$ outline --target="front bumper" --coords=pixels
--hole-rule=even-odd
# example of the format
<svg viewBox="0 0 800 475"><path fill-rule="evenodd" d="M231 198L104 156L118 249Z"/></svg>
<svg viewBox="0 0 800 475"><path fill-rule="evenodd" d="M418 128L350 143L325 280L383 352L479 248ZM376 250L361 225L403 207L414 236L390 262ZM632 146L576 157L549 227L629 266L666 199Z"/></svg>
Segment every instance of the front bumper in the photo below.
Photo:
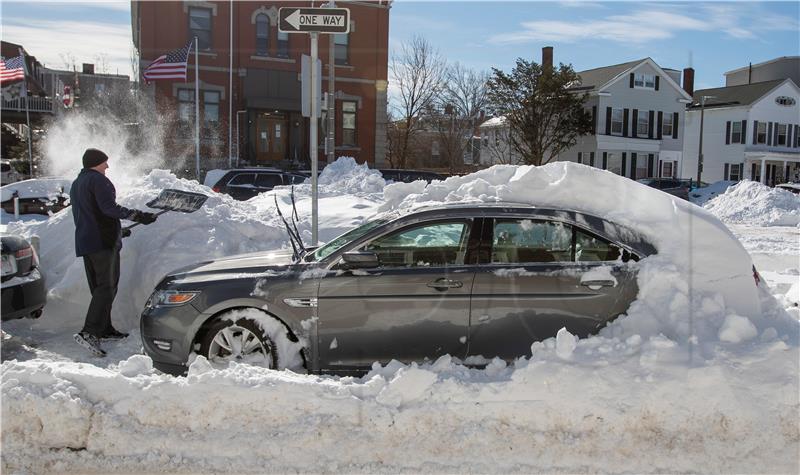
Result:
<svg viewBox="0 0 800 475"><path fill-rule="evenodd" d="M144 351L153 361L155 367L164 372L176 375L184 374L187 369L187 361L192 350L193 339L199 325L198 321L202 321L202 314L190 304L178 306L150 307L144 309L140 317L140 329Z"/></svg>
<svg viewBox="0 0 800 475"><path fill-rule="evenodd" d="M23 278L23 282L16 285L7 285L5 282L0 295L1 305L2 321L31 317L38 317L46 302L46 293L45 281L38 269L33 270L40 277L30 276Z"/></svg>

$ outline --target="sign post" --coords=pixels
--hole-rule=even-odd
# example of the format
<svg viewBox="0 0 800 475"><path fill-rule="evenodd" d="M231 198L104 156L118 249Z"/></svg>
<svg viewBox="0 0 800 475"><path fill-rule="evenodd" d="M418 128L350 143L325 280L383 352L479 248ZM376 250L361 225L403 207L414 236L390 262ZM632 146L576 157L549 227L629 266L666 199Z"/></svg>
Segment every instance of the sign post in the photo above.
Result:
<svg viewBox="0 0 800 475"><path fill-rule="evenodd" d="M349 10L340 8L306 8L284 7L279 9L279 31L287 33L305 33L310 34L311 46L311 66L310 123L310 142L312 193L312 246L318 246L318 118L317 105L320 100L316 86L317 79L318 39L318 34L349 34ZM332 69L334 65L328 65Z"/></svg>

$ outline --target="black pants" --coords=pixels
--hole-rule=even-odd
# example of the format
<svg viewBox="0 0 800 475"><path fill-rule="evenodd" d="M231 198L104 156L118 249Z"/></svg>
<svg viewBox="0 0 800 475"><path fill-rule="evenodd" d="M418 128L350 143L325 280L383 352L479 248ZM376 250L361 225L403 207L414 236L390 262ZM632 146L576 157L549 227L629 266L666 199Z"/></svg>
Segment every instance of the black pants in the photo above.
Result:
<svg viewBox="0 0 800 475"><path fill-rule="evenodd" d="M120 248L103 250L84 256L84 264L88 282L92 297L85 320L83 331L99 337L107 333L113 328L111 322L111 312L113 301L116 296L120 273Z"/></svg>

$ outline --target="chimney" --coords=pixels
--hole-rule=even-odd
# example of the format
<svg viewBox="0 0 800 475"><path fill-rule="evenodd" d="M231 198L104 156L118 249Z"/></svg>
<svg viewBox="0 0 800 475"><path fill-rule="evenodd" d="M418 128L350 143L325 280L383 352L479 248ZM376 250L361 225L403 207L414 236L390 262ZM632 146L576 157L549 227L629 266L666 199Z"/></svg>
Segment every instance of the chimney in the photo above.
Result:
<svg viewBox="0 0 800 475"><path fill-rule="evenodd" d="M83 63L82 68L83 75L84 74L94 74L94 64L90 63Z"/></svg>
<svg viewBox="0 0 800 475"><path fill-rule="evenodd" d="M546 46L542 48L542 65L543 69L551 69L552 71L553 65L553 46Z"/></svg>
<svg viewBox="0 0 800 475"><path fill-rule="evenodd" d="M693 96L694 90L694 69L690 67L688 68L684 68L683 73L683 87L684 91L688 93L691 96Z"/></svg>

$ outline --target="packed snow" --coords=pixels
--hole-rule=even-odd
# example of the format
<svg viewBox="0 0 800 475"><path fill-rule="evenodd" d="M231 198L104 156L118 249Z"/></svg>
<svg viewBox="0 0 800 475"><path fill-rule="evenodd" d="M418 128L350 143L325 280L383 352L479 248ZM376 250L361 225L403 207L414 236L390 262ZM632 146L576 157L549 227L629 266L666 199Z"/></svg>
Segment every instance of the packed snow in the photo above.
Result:
<svg viewBox="0 0 800 475"><path fill-rule="evenodd" d="M651 240L660 252L639 262L639 295L627 313L592 338L578 339L564 329L553 339L532 343L532 357L513 361L487 360L485 369L470 369L451 355L419 364L384 363L360 379L310 375L234 363L219 369L202 357L195 358L185 378L158 374L148 357L139 354L138 314L157 281L169 270L203 260L249 252L288 249L288 239L275 209L274 195L285 214L292 207L288 188L280 188L242 203L159 169L119 182L118 199L123 205L142 209L162 188L177 188L211 195L202 209L193 214L167 213L151 226L137 228L123 244L121 281L112 319L122 329L134 332L127 341L110 346L107 359L92 358L69 340L81 325L89 297L82 263L74 257L72 216L69 208L43 221L10 223L8 231L41 238L40 256L49 287L48 304L40 321L4 322L2 380L2 468L4 472L155 472L159 471L282 472L683 472L798 473L800 390L800 312L791 300L792 287L755 287L750 254L764 228L750 225L730 230L708 211L611 173L572 163L555 163L541 167L501 166L427 185L424 181L386 185L378 172L342 157L320 175L320 239L324 242L360 224L376 212L403 211L441 202L510 201L577 209L626 225ZM798 250L787 233L779 252L762 251L755 263L770 262L768 272L793 272L798 277ZM310 184L295 186L301 236L310 242ZM791 215L780 202L766 200L766 214Z"/></svg>
<svg viewBox="0 0 800 475"><path fill-rule="evenodd" d="M729 188L726 192L705 203L704 208L726 223L735 224L747 224L761 226L800 226L800 196L779 188L772 188L757 182L746 180L738 183Z"/></svg>

